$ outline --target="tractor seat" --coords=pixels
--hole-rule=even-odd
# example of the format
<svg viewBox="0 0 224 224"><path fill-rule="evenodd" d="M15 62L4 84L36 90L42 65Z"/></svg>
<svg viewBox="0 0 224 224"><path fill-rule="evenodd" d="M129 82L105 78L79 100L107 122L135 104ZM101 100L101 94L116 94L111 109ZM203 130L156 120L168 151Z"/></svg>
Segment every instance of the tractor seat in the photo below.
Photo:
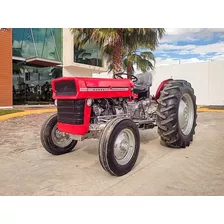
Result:
<svg viewBox="0 0 224 224"><path fill-rule="evenodd" d="M144 73L137 74L135 75L138 80L134 84L134 93L141 93L148 92L150 87L151 87L152 83L152 74L148 72L144 72Z"/></svg>
<svg viewBox="0 0 224 224"><path fill-rule="evenodd" d="M148 91L148 87L146 86L138 85L134 85L134 93L138 93L136 94L146 92Z"/></svg>

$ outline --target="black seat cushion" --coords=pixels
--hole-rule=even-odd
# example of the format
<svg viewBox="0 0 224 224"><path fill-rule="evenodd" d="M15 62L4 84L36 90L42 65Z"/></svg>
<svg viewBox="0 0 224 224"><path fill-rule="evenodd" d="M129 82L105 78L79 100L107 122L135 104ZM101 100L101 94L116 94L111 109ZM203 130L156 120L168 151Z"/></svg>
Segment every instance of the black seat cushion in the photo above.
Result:
<svg viewBox="0 0 224 224"><path fill-rule="evenodd" d="M141 93L149 91L148 90L148 88L146 86L134 85L134 93Z"/></svg>
<svg viewBox="0 0 224 224"><path fill-rule="evenodd" d="M137 74L135 75L137 79L137 82L134 83L134 93L146 93L148 92L150 87L152 83L152 74L149 72L145 72L143 73Z"/></svg>

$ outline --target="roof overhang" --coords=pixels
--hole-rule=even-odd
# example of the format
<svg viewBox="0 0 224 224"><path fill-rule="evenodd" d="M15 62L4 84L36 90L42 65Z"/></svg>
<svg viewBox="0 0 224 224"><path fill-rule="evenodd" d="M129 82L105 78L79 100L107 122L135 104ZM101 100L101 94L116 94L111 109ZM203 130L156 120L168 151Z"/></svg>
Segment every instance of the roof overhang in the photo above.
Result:
<svg viewBox="0 0 224 224"><path fill-rule="evenodd" d="M106 72L107 70L107 68L105 67L101 67L90 65L78 63L74 63L67 65L63 65L63 66L66 70L66 68L70 69L68 68L73 68L85 70L89 70L89 71L98 73L99 71L99 73L102 72Z"/></svg>
<svg viewBox="0 0 224 224"><path fill-rule="evenodd" d="M26 62L26 59L22 57L14 56L11 58L15 61L24 62Z"/></svg>
<svg viewBox="0 0 224 224"><path fill-rule="evenodd" d="M59 65L63 64L62 63L58 61L47 59L36 57L30 57L32 58L28 58L25 60L27 65L35 66L44 67L51 67Z"/></svg>
<svg viewBox="0 0 224 224"><path fill-rule="evenodd" d="M21 63L27 65L41 67L51 67L60 66L58 67L62 66L62 62L49 59L47 59L36 57L26 58L15 56L12 57L13 61Z"/></svg>

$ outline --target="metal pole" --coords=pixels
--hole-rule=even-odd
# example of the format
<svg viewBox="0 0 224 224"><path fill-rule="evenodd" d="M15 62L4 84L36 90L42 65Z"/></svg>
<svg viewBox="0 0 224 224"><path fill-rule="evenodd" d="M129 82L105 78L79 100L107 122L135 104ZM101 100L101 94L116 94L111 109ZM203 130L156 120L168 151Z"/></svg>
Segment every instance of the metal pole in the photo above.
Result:
<svg viewBox="0 0 224 224"><path fill-rule="evenodd" d="M33 42L36 55L38 58L37 50L34 37L33 33L32 28L30 28L31 32L31 34Z"/></svg>
<svg viewBox="0 0 224 224"><path fill-rule="evenodd" d="M42 50L41 57L42 58L45 44L46 37L47 29L46 27L45 32L44 41Z"/></svg>
<svg viewBox="0 0 224 224"><path fill-rule="evenodd" d="M52 28L50 28L51 33L53 40L56 52L58 60L60 61L60 60L59 56L58 51L55 40L52 30Z"/></svg>
<svg viewBox="0 0 224 224"><path fill-rule="evenodd" d="M22 43L21 44L21 56L22 54L22 49L24 38L25 28L23 28Z"/></svg>

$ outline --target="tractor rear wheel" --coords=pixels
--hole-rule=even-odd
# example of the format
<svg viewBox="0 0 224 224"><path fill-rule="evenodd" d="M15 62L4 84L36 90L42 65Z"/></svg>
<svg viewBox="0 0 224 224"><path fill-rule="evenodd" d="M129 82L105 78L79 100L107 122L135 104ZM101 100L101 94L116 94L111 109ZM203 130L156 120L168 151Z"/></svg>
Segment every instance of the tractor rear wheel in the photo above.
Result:
<svg viewBox="0 0 224 224"><path fill-rule="evenodd" d="M196 99L193 88L192 89L191 84L184 80L173 80L167 82L164 87L160 94L158 101L157 114L157 120L158 132L161 137L161 139L167 146L175 148L184 148L190 145L190 142L193 141L193 136L195 133L196 122L197 116L197 110Z"/></svg>
<svg viewBox="0 0 224 224"><path fill-rule="evenodd" d="M125 119L115 118L108 122L108 123L101 134L99 144L99 159L101 164L105 171L109 172L112 175L117 176L121 176L126 174L131 171L135 164L137 160L139 152L140 144L140 140L139 131L136 125L133 121L129 119Z"/></svg>
<svg viewBox="0 0 224 224"><path fill-rule="evenodd" d="M76 140L72 140L67 134L63 133L60 132L57 127L57 114L55 114L50 117L47 120L43 125L41 129L41 142L46 151L54 155L61 155L70 152L76 146L77 142Z"/></svg>

